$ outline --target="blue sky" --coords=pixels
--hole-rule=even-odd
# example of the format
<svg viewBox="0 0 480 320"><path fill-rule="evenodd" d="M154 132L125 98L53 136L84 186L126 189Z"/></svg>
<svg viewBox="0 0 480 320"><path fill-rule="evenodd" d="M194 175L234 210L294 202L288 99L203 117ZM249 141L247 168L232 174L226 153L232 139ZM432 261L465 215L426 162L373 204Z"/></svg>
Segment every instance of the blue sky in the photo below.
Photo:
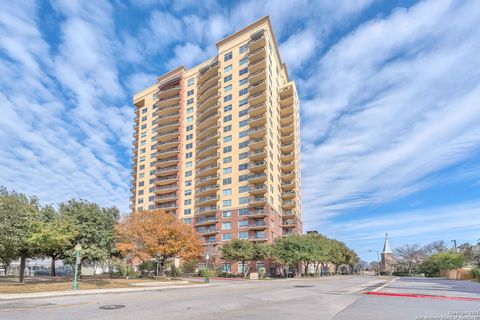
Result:
<svg viewBox="0 0 480 320"><path fill-rule="evenodd" d="M44 203L57 203L73 197L81 197L128 210L133 120L132 93L153 83L158 75L180 64L190 67L215 54L215 42L265 15L270 15L283 58L301 95L303 212L305 230L315 229L346 242L368 261L376 258L368 249L381 249L384 233L389 232L393 247L415 242L426 244L434 240L474 242L480 237L480 25L480 4L476 0L386 1L361 0L357 1L203 1L181 0L175 2L148 0L114 1L1 1L0 22L0 185L38 196Z"/></svg>

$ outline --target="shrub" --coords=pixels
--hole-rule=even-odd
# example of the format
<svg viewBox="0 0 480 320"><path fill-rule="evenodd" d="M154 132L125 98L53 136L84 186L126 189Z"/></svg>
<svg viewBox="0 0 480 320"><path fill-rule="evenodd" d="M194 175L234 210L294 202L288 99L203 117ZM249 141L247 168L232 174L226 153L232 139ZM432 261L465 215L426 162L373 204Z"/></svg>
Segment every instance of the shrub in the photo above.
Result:
<svg viewBox="0 0 480 320"><path fill-rule="evenodd" d="M191 260L185 261L182 266L182 272L185 273L194 273L197 266L197 260L193 259Z"/></svg>
<svg viewBox="0 0 480 320"><path fill-rule="evenodd" d="M264 267L260 267L258 270L259 275L260 279L264 279L266 274L266 268Z"/></svg>
<svg viewBox="0 0 480 320"><path fill-rule="evenodd" d="M425 260L419 267L419 271L424 273L428 277L434 276L438 276L440 271L445 270L450 270L457 269L462 267L464 263L464 256L460 254L451 252L447 252L445 253L440 253L432 255Z"/></svg>
<svg viewBox="0 0 480 320"><path fill-rule="evenodd" d="M471 273L473 277L474 278L478 281L480 281L480 268L473 268L471 271Z"/></svg>

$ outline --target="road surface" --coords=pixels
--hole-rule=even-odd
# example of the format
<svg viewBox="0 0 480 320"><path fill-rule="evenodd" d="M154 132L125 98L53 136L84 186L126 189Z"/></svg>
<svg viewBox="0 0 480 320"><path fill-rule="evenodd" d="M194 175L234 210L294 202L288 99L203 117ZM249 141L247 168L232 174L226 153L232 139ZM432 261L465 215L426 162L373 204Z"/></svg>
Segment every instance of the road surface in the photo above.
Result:
<svg viewBox="0 0 480 320"><path fill-rule="evenodd" d="M349 319L441 319L436 317L442 316L446 319L480 319L480 284L462 281L435 280L429 279L398 279L385 286L391 279L378 279L374 277L353 276L349 277L334 278L262 281L213 281L214 286L183 288L159 291L95 295L87 295L17 300L13 301L0 301L0 319L17 320L97 319L136 320L165 319L295 319ZM476 317L453 317L455 312L467 312Z"/></svg>

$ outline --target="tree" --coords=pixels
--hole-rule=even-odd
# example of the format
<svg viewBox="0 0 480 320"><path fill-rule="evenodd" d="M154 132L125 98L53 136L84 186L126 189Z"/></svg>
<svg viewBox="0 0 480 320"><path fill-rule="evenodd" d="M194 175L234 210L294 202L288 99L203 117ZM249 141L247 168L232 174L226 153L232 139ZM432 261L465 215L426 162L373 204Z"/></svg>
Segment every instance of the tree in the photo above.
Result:
<svg viewBox="0 0 480 320"><path fill-rule="evenodd" d="M440 253L448 252L449 250L447 246L443 240L439 240L441 241L435 241L429 244L424 246L423 249L425 253L425 254L429 256L433 254Z"/></svg>
<svg viewBox="0 0 480 320"><path fill-rule="evenodd" d="M414 244L412 245L408 244L404 246L394 250L396 260L398 264L403 265L405 269L409 274L418 267L418 266L427 256L426 250L419 245L421 244Z"/></svg>
<svg viewBox="0 0 480 320"><path fill-rule="evenodd" d="M47 206L40 209L40 218L38 222L37 231L32 237L37 253L42 256L47 256L51 258L51 276L56 276L55 265L55 261L58 259L64 259L68 257L67 254L75 245L74 241L78 233L78 226L75 226L71 218L66 216L61 216L52 206Z"/></svg>
<svg viewBox="0 0 480 320"><path fill-rule="evenodd" d="M304 244L301 239L301 235L290 235L280 238L276 238L272 246L272 255L278 262L282 264L285 269L287 265L293 267L295 276L298 272L298 268L301 262L308 260L309 252L306 252ZM288 276L288 272L286 272L286 276Z"/></svg>
<svg viewBox="0 0 480 320"><path fill-rule="evenodd" d="M9 192L5 187L0 187L0 260L5 271L9 264L18 257L20 257L19 282L24 283L24 272L26 264L26 259L33 255L33 247L32 236L36 231L39 207L38 200L34 197L29 197L23 194L13 191Z"/></svg>
<svg viewBox="0 0 480 320"><path fill-rule="evenodd" d="M423 273L428 276L432 276L437 275L440 271L445 270L452 270L457 269L462 267L465 261L464 255L458 253L452 252L443 252L441 253L437 253L430 256L424 261L423 261L419 267L419 271Z"/></svg>
<svg viewBox="0 0 480 320"><path fill-rule="evenodd" d="M73 240L73 244L81 244L82 248L79 268L80 272L84 263L90 263L103 262L115 253L114 230L119 217L119 211L116 207L102 208L95 203L84 200L77 200L73 199L59 204L59 209L60 219L65 219L74 225L76 230L75 236ZM74 264L74 258L75 254L73 248L65 253L66 259L70 264Z"/></svg>
<svg viewBox="0 0 480 320"><path fill-rule="evenodd" d="M159 276L159 269L164 276L164 267L168 261L174 258L180 258L188 260L197 258L202 252L202 244L195 231L191 225L185 224L172 215L158 210L136 212L128 216L120 223L116 226L117 244L117 248L127 260L132 261L135 257L143 261L148 261L154 259L157 261L157 268L156 275Z"/></svg>
<svg viewBox="0 0 480 320"><path fill-rule="evenodd" d="M252 260L256 257L260 257L263 249L256 249L253 243L249 241L245 240L238 239L234 239L230 241L223 244L221 248L221 253L222 259L232 261L238 261L242 263L242 277L246 276L245 267L247 262Z"/></svg>

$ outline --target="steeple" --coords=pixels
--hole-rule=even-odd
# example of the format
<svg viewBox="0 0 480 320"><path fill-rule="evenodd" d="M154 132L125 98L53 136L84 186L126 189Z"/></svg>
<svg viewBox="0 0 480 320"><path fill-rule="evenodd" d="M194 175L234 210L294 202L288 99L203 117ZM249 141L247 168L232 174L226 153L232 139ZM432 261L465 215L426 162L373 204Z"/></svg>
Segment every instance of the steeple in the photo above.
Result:
<svg viewBox="0 0 480 320"><path fill-rule="evenodd" d="M388 233L386 233L385 238L384 246L382 254L383 253L393 253L392 249L391 251L390 243L388 237Z"/></svg>

